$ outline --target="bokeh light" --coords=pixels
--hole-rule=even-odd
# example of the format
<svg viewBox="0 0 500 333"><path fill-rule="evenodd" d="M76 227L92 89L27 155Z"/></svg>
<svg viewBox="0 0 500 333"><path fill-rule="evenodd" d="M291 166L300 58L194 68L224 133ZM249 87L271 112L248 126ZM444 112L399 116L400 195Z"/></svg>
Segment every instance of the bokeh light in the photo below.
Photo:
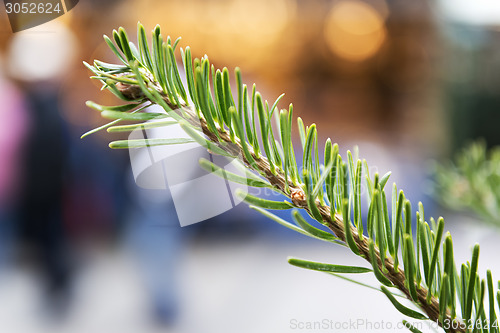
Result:
<svg viewBox="0 0 500 333"><path fill-rule="evenodd" d="M343 0L334 4L329 13L325 25L325 37L330 50L336 55L344 59L351 61L363 61L375 55L380 48L386 37L386 29L384 23L383 13L378 12L375 8L366 3L355 0Z"/></svg>
<svg viewBox="0 0 500 333"><path fill-rule="evenodd" d="M153 27L158 23L167 27L169 33L172 37L181 35L184 41L188 41L193 50L202 50L213 59L217 59L229 66L233 64L245 67L247 71L260 66L269 57L269 53L276 49L276 44L292 21L296 10L296 2L289 0L256 0L251 2L244 0L192 1L177 1L156 4L157 10L140 19L145 25ZM136 2L132 5L139 13L144 6L142 2ZM167 21L165 16L166 12L170 13Z"/></svg>
<svg viewBox="0 0 500 333"><path fill-rule="evenodd" d="M28 31L15 34L10 45L8 57L9 65L9 74L14 78L25 81L39 81L52 79L63 74L68 68L75 58L76 52L76 45L72 31L59 21L53 21L34 28Z"/></svg>

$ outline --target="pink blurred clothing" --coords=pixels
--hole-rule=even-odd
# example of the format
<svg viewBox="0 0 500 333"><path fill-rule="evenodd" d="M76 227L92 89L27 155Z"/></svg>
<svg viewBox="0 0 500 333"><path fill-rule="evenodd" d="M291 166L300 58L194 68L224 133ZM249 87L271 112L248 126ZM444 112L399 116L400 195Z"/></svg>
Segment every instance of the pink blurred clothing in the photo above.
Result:
<svg viewBox="0 0 500 333"><path fill-rule="evenodd" d="M27 120L26 107L20 92L16 87L1 77L0 72L0 99L1 103L0 112L0 209L11 200L19 183L20 159L23 139L27 129Z"/></svg>

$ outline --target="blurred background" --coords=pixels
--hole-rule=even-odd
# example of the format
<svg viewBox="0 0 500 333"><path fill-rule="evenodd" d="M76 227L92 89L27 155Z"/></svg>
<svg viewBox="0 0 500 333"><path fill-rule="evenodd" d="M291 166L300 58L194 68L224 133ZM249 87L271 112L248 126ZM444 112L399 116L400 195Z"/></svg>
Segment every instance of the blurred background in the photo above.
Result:
<svg viewBox="0 0 500 333"><path fill-rule="evenodd" d="M482 265L500 276L500 266L494 258L500 233L438 208L428 194L428 161L447 158L473 139L483 138L489 147L500 144L500 3L495 0L432 0L410 1L378 0L223 0L115 1L82 0L70 13L48 23L13 35L5 11L0 12L0 283L0 332L286 332L303 331L292 325L292 321L308 322L328 319L337 322L362 319L397 323L402 318L381 294L326 275L288 267L286 256L338 263L364 264L342 248L304 238L277 226L242 205L211 220L183 228L179 226L168 191L141 190L134 183L127 151L111 151L106 143L119 137L103 132L80 140L80 134L103 123L98 113L84 106L88 99L107 105L118 103L112 94L100 91L100 83L89 80L90 74L81 61L114 60L101 36L122 25L133 37L139 20L150 30L157 24L174 39L182 35L181 48L190 45L196 57L207 54L216 67L241 67L246 84L257 83L257 88L269 101L286 92L281 108L293 102L295 115L318 125L320 138L339 142L343 152L359 145L360 153L381 174L392 170L392 178L414 203L423 201L430 216L449 215L447 227L454 231L457 261L467 260L472 243L482 242ZM354 331L375 331L374 327L362 327ZM364 281L378 284L368 276Z"/></svg>

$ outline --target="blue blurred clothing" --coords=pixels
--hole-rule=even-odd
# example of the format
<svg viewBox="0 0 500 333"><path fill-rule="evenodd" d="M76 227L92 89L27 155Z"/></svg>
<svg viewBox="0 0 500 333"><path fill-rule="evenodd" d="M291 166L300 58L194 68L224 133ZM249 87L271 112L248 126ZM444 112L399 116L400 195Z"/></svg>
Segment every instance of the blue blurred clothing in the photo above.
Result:
<svg viewBox="0 0 500 333"><path fill-rule="evenodd" d="M173 203L169 194L168 190L146 190L132 184L133 203L130 207L127 222L126 243L137 259L138 268L142 275L148 292L152 308L153 319L160 324L169 325L175 323L179 310L179 296L177 292L179 283L177 268L182 258L185 247L185 241L188 230L180 227Z"/></svg>

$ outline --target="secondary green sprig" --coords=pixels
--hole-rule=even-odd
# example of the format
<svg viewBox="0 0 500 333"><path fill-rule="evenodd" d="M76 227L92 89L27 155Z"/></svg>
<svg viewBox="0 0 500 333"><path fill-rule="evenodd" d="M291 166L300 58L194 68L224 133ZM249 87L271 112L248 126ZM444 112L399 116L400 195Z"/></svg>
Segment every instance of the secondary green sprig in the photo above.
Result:
<svg viewBox="0 0 500 333"><path fill-rule="evenodd" d="M252 208L284 226L302 234L325 241L341 244L368 261L370 268L326 264L296 259L289 260L292 265L333 274L372 272L382 285L380 289L403 315L437 322L449 332L470 332L469 322L479 319L488 319L483 302L486 292L490 303L488 320L497 320L496 309L500 295L488 271L488 285L477 273L479 246L475 245L471 262L458 266L454 263L452 238L448 233L443 243L444 219L426 221L421 203L414 221L412 207L402 191L393 184L391 206L387 204L385 187L391 174L369 176L368 164L349 152L345 160L339 155L339 147L329 139L325 142L324 155L320 154L316 124L305 126L299 117L297 122L303 155L302 166L298 166L292 139L293 108L278 110L281 95L271 106L252 85L252 92L243 82L240 69L235 69L236 94L230 88L230 74L228 69L216 70L206 57L193 59L190 48L180 49L186 83L182 81L175 53L178 42L163 37L159 26L154 28L149 45L143 25L138 25L138 47L130 42L124 29L113 32L113 40L105 36L105 41L123 64L117 65L94 61L93 65L86 64L103 86L127 103L119 106L102 106L90 102L88 105L113 121L83 135L106 128L112 132L179 124L192 139L153 141L117 141L109 143L112 148L131 148L159 144L179 144L195 141L213 153L239 158L251 176L247 179L235 174L228 174L207 160L200 161L201 166L232 181L259 187L269 187L287 197L284 201L267 200L238 192ZM361 186L364 177L369 199L367 220L362 219ZM391 291L397 289L422 312L410 309L398 302ZM292 209L293 224L275 215L269 210ZM143 112L153 104L160 105L166 113ZM122 120L138 122L131 125L115 125ZM304 212L316 222L311 223L303 216ZM417 329L406 322L405 326L413 332ZM416 233L412 231L412 222L416 221ZM499 331L490 326L492 332Z"/></svg>
<svg viewBox="0 0 500 333"><path fill-rule="evenodd" d="M436 198L449 208L462 210L467 209L472 211L484 221L493 225L500 226L500 146L488 150L484 142L478 141L464 148L456 157L453 162L444 163L435 165L434 170L435 175L434 192Z"/></svg>

